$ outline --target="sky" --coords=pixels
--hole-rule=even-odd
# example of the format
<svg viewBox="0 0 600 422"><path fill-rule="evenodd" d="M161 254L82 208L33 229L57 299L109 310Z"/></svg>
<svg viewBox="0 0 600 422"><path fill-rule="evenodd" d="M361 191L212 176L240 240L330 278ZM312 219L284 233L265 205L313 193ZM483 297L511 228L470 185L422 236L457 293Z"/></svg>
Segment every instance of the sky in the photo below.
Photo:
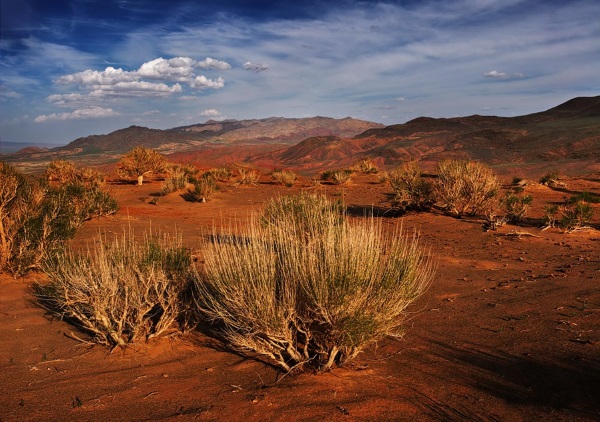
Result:
<svg viewBox="0 0 600 422"><path fill-rule="evenodd" d="M422 0L342 1L228 0L1 0L0 27L0 142L47 143L64 144L83 136L108 133L132 125L163 129L215 120L279 117L351 117L389 124L403 123L419 116L451 117L475 114L513 116L545 110L577 96L600 96L600 0Z"/></svg>

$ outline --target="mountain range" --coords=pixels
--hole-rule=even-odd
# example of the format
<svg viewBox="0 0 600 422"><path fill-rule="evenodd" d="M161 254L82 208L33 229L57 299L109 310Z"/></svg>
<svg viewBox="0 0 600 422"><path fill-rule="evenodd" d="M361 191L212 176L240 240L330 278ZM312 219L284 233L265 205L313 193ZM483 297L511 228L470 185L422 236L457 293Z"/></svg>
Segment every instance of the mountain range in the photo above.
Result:
<svg viewBox="0 0 600 422"><path fill-rule="evenodd" d="M294 119L275 117L263 119L214 121L164 130L133 126L104 135L94 135L77 139L65 146L48 150L38 148L26 149L14 154L3 155L2 159L13 162L42 162L57 158L98 165L116 162L123 153L138 145L156 149L169 157L172 161L193 163L201 167L231 164L235 162L251 163L266 168L289 168L303 173L350 166L361 158L370 158L384 168L394 167L411 158L418 158L425 168L444 158L458 158L478 160L500 169L512 171L516 168L540 168L561 167L579 173L600 171L600 96L575 98L543 112L513 117L482 116L478 115L450 118L421 117L402 124L388 126L351 118L339 119L320 117Z"/></svg>

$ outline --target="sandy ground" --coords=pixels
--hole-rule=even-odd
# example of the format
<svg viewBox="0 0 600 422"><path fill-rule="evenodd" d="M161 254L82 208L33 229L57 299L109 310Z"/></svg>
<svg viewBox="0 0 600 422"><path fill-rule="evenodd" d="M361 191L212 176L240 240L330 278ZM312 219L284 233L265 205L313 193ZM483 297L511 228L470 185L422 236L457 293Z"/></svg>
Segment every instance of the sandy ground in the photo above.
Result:
<svg viewBox="0 0 600 422"><path fill-rule="evenodd" d="M190 420L213 421L390 421L394 420L487 421L561 421L600 420L600 230L592 230L566 234L557 229L542 231L539 226L544 203L561 202L564 195L585 190L600 193L600 179L566 180L567 187L561 191L535 184L526 188L534 197L534 206L525 226L506 225L497 231L484 232L481 220L464 218L460 220L437 213L411 214L398 219L385 202L390 189L379 183L377 176L359 176L346 187L322 186L333 198L343 197L355 219L373 211L391 231L401 223L405 230L419 229L438 266L433 285L412 308L404 340L385 340L365 351L349 365L324 374L285 375L261 361L228 352L218 342L197 332L181 337L172 336L110 354L105 348L84 344L71 336L86 337L64 322L52 319L34 302L30 285L45 276L36 273L18 281L0 274L0 421L45 421ZM206 204L186 203L177 193L159 199L157 206L146 203L161 185L157 180L142 186L110 185L122 208L115 216L87 222L72 243L79 248L100 231L119 233L129 225L140 233L151 227L165 231L180 230L192 249L214 223L245 218L271 196L315 189L307 179L291 189L272 185L266 179L257 187L226 186ZM600 228L600 207L596 205L594 225Z"/></svg>

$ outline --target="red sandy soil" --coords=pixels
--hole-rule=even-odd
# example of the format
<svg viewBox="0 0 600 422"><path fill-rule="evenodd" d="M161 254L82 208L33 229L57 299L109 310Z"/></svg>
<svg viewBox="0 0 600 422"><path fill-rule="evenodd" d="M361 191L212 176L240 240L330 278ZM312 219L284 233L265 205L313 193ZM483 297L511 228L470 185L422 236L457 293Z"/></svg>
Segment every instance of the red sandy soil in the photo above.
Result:
<svg viewBox="0 0 600 422"><path fill-rule="evenodd" d="M489 421L563 421L600 420L600 231L596 229L567 234L558 229L540 230L543 204L562 201L564 195L585 190L600 193L599 178L568 180L564 192L535 184L525 189L535 197L531 218L524 226L507 225L496 231L484 232L481 219L455 219L437 212L412 214L399 218L389 211L388 188L378 182L377 176L359 176L346 187L322 186L333 198L343 197L355 219L373 211L391 231L401 223L406 231L419 230L438 266L433 284L412 308L404 340L386 340L366 350L353 363L324 374L285 375L266 363L227 351L217 341L197 332L182 337L172 336L115 352L75 340L72 335L87 338L67 323L50 318L31 296L31 285L45 276L36 273L18 281L0 274L0 421L47 421L190 420L213 421L389 421L394 420ZM125 185L108 186L122 207L115 216L87 222L73 241L74 247L82 247L99 231L119 233L129 225L139 233L150 228L166 231L180 230L191 248L214 223L245 218L271 196L315 189L307 179L291 189L275 186L265 181L256 187L226 186L206 203L187 203L176 193L159 199L157 205L147 204L151 194L158 191L161 183L155 180L140 187ZM600 206L596 205L594 225L600 229Z"/></svg>

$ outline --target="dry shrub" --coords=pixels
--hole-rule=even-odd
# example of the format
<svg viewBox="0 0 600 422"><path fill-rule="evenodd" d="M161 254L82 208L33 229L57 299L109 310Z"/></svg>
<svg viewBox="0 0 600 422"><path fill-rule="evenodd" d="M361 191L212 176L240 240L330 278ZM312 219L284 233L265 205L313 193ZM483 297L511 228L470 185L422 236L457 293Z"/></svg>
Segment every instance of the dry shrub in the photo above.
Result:
<svg viewBox="0 0 600 422"><path fill-rule="evenodd" d="M125 233L122 237L109 241L101 235L86 253L79 255L69 250L45 262L44 269L49 278L49 284L35 284L35 293L39 303L53 314L92 336L92 341L112 348L149 339L157 336L174 327L185 312L183 296L187 293L190 280L191 259L189 250L183 247L179 236L145 236L143 242L137 244L132 233Z"/></svg>
<svg viewBox="0 0 600 422"><path fill-rule="evenodd" d="M17 276L39 267L41 261L51 256L62 248L65 241L74 235L75 229L88 219L114 213L118 208L116 201L107 193L96 187L91 189L78 179L55 186L50 186L46 181L22 175L7 163L0 163L0 270L6 270Z"/></svg>
<svg viewBox="0 0 600 422"><path fill-rule="evenodd" d="M50 162L45 172L46 179L51 182L57 182L60 184L79 184L88 189L98 189L104 186L105 182L105 178L98 170L87 167L77 168L74 163L64 160L55 160Z"/></svg>
<svg viewBox="0 0 600 422"><path fill-rule="evenodd" d="M214 168L210 169L203 173L202 177L208 177L212 178L216 182L226 182L232 179L232 174L231 170L225 167L221 167L219 168Z"/></svg>
<svg viewBox="0 0 600 422"><path fill-rule="evenodd" d="M367 346L387 336L403 336L403 324L408 306L425 291L432 277L433 269L416 236L411 237L399 232L389 237L374 219L365 219L353 225L339 215L334 206L325 207L331 210L324 212L320 198L314 198L315 210L311 212L312 218L304 218L306 196L298 206L289 203L271 206L279 210L291 208L296 210L269 220L271 224L265 224L255 217L245 229L236 227L214 235L204 248L205 265L197 283L198 305L204 317L216 322L229 346L238 351L257 353L286 371L313 369L324 371L349 361ZM308 223L315 218L323 221ZM314 232L306 231L307 224Z"/></svg>
<svg viewBox="0 0 600 422"><path fill-rule="evenodd" d="M237 171L238 175L237 182L242 185L258 185L260 177L260 173L258 170L248 166L242 165L237 165Z"/></svg>
<svg viewBox="0 0 600 422"><path fill-rule="evenodd" d="M353 170L336 169L338 170L334 170L326 171L321 174L321 179L325 181L330 181L337 185L341 185L346 183L350 181L352 176Z"/></svg>
<svg viewBox="0 0 600 422"><path fill-rule="evenodd" d="M294 185L298 178L298 177L294 172L286 170L278 170L272 172L271 175L272 180L276 183L288 187L290 187Z"/></svg>
<svg viewBox="0 0 600 422"><path fill-rule="evenodd" d="M374 174L378 173L379 170L377 166L373 161L373 160L369 158L359 160L356 164L355 162L354 168L359 172L367 174Z"/></svg>
<svg viewBox="0 0 600 422"><path fill-rule="evenodd" d="M480 214L486 210L494 200L500 190L500 182L488 167L481 163L471 161L455 160L445 160L437 164L437 171L438 177L434 186L435 199L450 213L458 217L466 214L471 215Z"/></svg>
<svg viewBox="0 0 600 422"><path fill-rule="evenodd" d="M185 189L190 182L196 177L199 172L197 168L191 165L169 163L166 167L166 171L167 175L161 185L161 193L164 195Z"/></svg>
<svg viewBox="0 0 600 422"><path fill-rule="evenodd" d="M416 160L412 160L404 164L402 168L388 173L387 178L394 192L394 203L396 207L404 211L411 210L416 210L420 211L429 210L433 204L432 193L432 186L430 182L422 177L419 165Z"/></svg>

